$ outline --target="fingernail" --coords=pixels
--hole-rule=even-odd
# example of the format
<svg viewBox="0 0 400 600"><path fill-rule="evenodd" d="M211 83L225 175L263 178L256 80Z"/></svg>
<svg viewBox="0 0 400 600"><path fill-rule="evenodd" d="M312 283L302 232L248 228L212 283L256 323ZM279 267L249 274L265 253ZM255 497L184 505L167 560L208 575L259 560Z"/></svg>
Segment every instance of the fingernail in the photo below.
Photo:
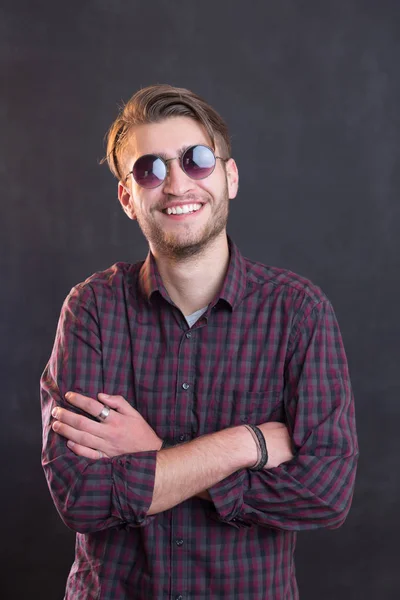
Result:
<svg viewBox="0 0 400 600"><path fill-rule="evenodd" d="M75 444L73 441L69 440L67 443L67 445L69 448L73 448Z"/></svg>
<svg viewBox="0 0 400 600"><path fill-rule="evenodd" d="M103 398L103 399L107 399L110 398L110 395L103 393L102 393L97 394Z"/></svg>
<svg viewBox="0 0 400 600"><path fill-rule="evenodd" d="M72 394L71 392L67 392L65 395L65 397L68 401L70 399Z"/></svg>
<svg viewBox="0 0 400 600"><path fill-rule="evenodd" d="M56 407L54 407L51 412L52 416L55 418L57 418L58 410L58 408Z"/></svg>
<svg viewBox="0 0 400 600"><path fill-rule="evenodd" d="M59 425L60 425L58 421L54 421L56 422L53 422L52 427L54 431L57 431L59 427Z"/></svg>

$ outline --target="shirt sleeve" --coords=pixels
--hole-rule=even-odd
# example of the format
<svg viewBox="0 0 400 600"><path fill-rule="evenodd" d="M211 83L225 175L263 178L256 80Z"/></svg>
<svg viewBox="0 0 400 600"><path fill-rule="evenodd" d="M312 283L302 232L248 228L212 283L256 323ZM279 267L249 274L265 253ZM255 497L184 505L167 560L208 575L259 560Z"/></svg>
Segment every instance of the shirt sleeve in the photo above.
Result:
<svg viewBox="0 0 400 600"><path fill-rule="evenodd" d="M254 472L246 469L238 471L209 489L215 510L213 517L237 527L247 527L254 524L295 531L324 527L333 528L339 527L344 521L350 508L353 493L358 453L354 403L346 357L338 324L330 302L325 299L316 305L303 317L299 326L293 331L287 354L283 398L287 425L294 446L294 459L276 468Z"/></svg>
<svg viewBox="0 0 400 600"><path fill-rule="evenodd" d="M61 406L71 410L80 411L65 401L65 393L70 390L95 398L99 392L114 393L104 389L103 378L101 337L94 294L90 286L83 284L73 289L65 301L61 312L52 354L41 378L41 394L43 433L42 463L52 498L61 517L67 526L76 531L83 533L93 532L117 525L144 526L155 517L146 517L153 495L156 458L156 451L141 452L97 460L92 460L77 456L66 446L66 439L54 432L51 427L52 421L51 411L54 406Z"/></svg>

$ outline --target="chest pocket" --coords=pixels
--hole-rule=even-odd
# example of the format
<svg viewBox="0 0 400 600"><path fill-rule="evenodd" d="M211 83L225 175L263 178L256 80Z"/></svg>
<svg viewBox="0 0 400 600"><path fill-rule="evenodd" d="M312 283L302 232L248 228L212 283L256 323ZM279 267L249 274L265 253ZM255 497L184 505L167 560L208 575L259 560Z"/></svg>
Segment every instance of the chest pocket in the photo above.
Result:
<svg viewBox="0 0 400 600"><path fill-rule="evenodd" d="M229 427L249 423L255 425L271 421L276 421L285 422L284 411L280 390L268 392L244 392L234 391L223 395L214 399L210 406L208 411L207 426L208 432L217 431Z"/></svg>

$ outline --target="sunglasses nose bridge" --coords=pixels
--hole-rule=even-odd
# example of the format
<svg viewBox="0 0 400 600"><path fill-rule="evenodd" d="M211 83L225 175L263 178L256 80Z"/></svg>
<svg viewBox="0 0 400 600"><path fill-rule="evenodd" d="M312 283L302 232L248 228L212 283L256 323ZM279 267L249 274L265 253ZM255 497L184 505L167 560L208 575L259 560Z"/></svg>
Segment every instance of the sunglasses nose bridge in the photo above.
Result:
<svg viewBox="0 0 400 600"><path fill-rule="evenodd" d="M166 178L169 176L171 169L170 163L175 160L178 160L179 162L179 158L177 157L171 157L173 158L163 159L166 169Z"/></svg>
<svg viewBox="0 0 400 600"><path fill-rule="evenodd" d="M166 165L166 170L167 170L165 179L163 183L165 192L175 195L182 195L190 189L192 185L192 180L182 168L182 160L178 157L174 157L164 161ZM176 163L172 162L176 160Z"/></svg>

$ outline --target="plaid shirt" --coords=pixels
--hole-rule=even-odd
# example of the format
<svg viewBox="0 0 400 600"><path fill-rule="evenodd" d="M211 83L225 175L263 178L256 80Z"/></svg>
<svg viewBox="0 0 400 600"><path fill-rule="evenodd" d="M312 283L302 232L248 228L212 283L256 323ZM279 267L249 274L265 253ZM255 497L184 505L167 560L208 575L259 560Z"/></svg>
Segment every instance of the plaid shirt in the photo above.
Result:
<svg viewBox="0 0 400 600"><path fill-rule="evenodd" d="M151 254L140 264L118 263L73 288L63 306L52 354L41 380L43 419L43 465L53 500L65 524L76 531L76 557L67 582L66 600L206 599L291 600L298 598L294 562L296 532L322 527L335 528L343 523L351 503L358 454L353 401L345 353L333 309L324 294L308 281L288 271L250 262L230 241L230 261L223 288L190 330L184 317L168 296ZM257 473L243 468L209 489L212 502L195 497L163 513L147 516L154 487L156 451L145 451L95 461L76 456L66 447L66 440L51 430L51 409L58 404L73 409L63 398L68 389L94 397L100 392L123 395L143 416L160 436L181 443L214 431L247 422L282 421L288 426L296 455L289 463Z"/></svg>

